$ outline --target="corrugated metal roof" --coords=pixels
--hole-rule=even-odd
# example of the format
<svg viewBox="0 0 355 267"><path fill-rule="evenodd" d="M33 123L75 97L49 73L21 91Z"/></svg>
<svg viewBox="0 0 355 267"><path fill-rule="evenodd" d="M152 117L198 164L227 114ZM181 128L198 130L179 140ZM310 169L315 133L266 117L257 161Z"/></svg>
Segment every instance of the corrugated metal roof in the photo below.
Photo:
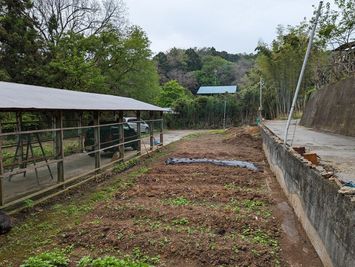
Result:
<svg viewBox="0 0 355 267"><path fill-rule="evenodd" d="M236 93L237 89L237 86L201 86L198 91L197 94L221 94L228 93L232 94Z"/></svg>
<svg viewBox="0 0 355 267"><path fill-rule="evenodd" d="M0 110L19 109L57 110L97 110L106 111L129 110L154 111L164 111L164 109L153 105L130 98L109 95L89 93L45 87L5 82L0 82Z"/></svg>

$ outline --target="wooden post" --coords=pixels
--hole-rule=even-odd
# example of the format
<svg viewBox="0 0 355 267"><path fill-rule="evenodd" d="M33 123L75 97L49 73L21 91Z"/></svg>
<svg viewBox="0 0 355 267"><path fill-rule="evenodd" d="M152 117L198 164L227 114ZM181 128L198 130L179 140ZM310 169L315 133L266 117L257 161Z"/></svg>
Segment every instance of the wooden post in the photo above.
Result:
<svg viewBox="0 0 355 267"><path fill-rule="evenodd" d="M153 111L150 111L149 114L149 118L150 122L149 122L150 138L150 150L153 150L154 146L154 122L152 121L153 119Z"/></svg>
<svg viewBox="0 0 355 267"><path fill-rule="evenodd" d="M138 138L137 153L140 154L141 154L141 113L140 111L136 111L137 123L137 140Z"/></svg>
<svg viewBox="0 0 355 267"><path fill-rule="evenodd" d="M94 126L96 126L94 129L94 136L95 144L94 148L96 152L95 153L95 169L97 169L101 167L101 163L100 148L100 115L98 111L94 111Z"/></svg>
<svg viewBox="0 0 355 267"><path fill-rule="evenodd" d="M161 118L160 125L160 145L163 145L163 130L164 124L163 117L163 113L161 110L160 115L160 120Z"/></svg>
<svg viewBox="0 0 355 267"><path fill-rule="evenodd" d="M78 125L79 129L78 130L79 138L78 142L79 140L79 149L81 153L84 152L84 131L81 127L83 126L83 113L81 112L79 112L78 121Z"/></svg>
<svg viewBox="0 0 355 267"><path fill-rule="evenodd" d="M119 159L124 159L124 137L123 120L123 111L119 111L118 117L119 129L119 144L120 144L118 148L119 148Z"/></svg>
<svg viewBox="0 0 355 267"><path fill-rule="evenodd" d="M2 138L0 135L0 206L3 206L4 204L4 200L3 183L3 177L4 171L3 162L2 145ZM0 134L2 133L2 129L1 122L0 123Z"/></svg>
<svg viewBox="0 0 355 267"><path fill-rule="evenodd" d="M64 141L63 120L63 112L59 110L56 114L55 119L55 125L58 130L56 132L56 159L60 159L61 161L57 163L57 171L58 183L64 182Z"/></svg>
<svg viewBox="0 0 355 267"><path fill-rule="evenodd" d="M19 156L18 160L19 166L19 168L23 168L22 169L26 167L23 163L24 158L23 149L23 136L19 134L18 137L18 146L19 152L18 152L20 156ZM20 132L22 131L22 116L21 112L16 112L16 117L17 131Z"/></svg>

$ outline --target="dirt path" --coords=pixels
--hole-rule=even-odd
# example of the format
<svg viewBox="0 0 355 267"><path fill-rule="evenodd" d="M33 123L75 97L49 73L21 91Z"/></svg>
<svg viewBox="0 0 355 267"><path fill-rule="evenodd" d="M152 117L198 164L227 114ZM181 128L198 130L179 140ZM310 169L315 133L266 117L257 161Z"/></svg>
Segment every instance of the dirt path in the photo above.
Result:
<svg viewBox="0 0 355 267"><path fill-rule="evenodd" d="M66 228L58 235L57 242L63 246L74 245L74 250L71 255L73 263L85 255L93 256L139 254L155 259L155 263L162 266L322 266L308 240L305 236L293 214L275 179L271 174L265 161L257 128L231 130L226 135L220 133L197 135L174 144L169 148L170 152L163 158L146 166L144 174L138 177L134 186L123 192L115 194L113 198L100 203L82 219L80 224ZM256 172L245 169L202 164L182 165L165 165L165 159L172 156L179 157L246 160L256 163L262 171Z"/></svg>

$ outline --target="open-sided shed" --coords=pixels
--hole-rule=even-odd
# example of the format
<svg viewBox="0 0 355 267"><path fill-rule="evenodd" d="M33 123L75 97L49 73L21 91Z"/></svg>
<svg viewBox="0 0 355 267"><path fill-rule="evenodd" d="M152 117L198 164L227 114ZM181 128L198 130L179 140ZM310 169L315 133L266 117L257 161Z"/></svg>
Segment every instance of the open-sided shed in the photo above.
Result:
<svg viewBox="0 0 355 267"><path fill-rule="evenodd" d="M60 188L73 183L80 178L124 159L125 155L125 148L131 146L141 154L142 140L140 124L142 113L146 114L149 130L149 145L152 150L155 143L163 144L163 121L162 116L164 109L153 105L130 98L110 95L98 94L4 82L0 82L0 208L15 204L43 193ZM134 129L124 122L124 113L136 116L137 120ZM159 141L155 141L154 134L154 125L158 125ZM102 157L105 152L110 152L110 157Z"/></svg>

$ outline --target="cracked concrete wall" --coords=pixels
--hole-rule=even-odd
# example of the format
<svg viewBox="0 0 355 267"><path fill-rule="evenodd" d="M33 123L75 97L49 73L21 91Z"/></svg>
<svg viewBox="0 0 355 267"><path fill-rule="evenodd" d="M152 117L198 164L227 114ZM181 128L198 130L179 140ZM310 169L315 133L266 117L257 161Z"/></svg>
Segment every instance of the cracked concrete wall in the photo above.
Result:
<svg viewBox="0 0 355 267"><path fill-rule="evenodd" d="M334 183L324 178L316 168L291 149L286 149L283 145L281 140L270 132L267 128L262 127L263 147L270 166L302 225L325 266L330 266L349 267L354 266L355 258L355 202L352 202L350 197L338 193L339 187Z"/></svg>
<svg viewBox="0 0 355 267"><path fill-rule="evenodd" d="M330 132L351 136L355 136L355 125L354 121L355 105L355 74L354 76L332 84L328 85L312 94L306 105L300 124L304 126Z"/></svg>

